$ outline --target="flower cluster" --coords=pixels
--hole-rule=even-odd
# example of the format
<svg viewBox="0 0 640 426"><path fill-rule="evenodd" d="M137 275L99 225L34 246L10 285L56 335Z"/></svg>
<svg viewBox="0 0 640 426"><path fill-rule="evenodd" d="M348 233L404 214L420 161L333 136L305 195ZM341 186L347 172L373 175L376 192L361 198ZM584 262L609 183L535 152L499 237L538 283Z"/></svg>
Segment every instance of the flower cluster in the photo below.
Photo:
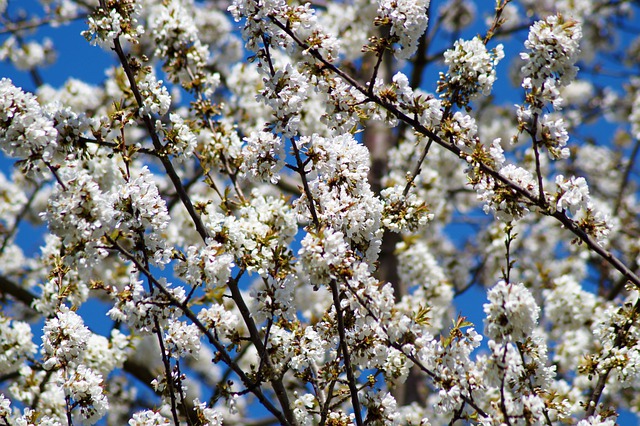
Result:
<svg viewBox="0 0 640 426"><path fill-rule="evenodd" d="M30 327L27 323L19 321L13 321L0 315L0 340L3 350L0 356L0 373L5 374L11 373L23 362L25 358L36 352L36 346L32 341L33 335Z"/></svg>
<svg viewBox="0 0 640 426"><path fill-rule="evenodd" d="M114 40L119 37L133 43L137 42L139 36L145 32L143 26L138 24L137 16L140 11L140 5L136 4L136 0L117 0L109 2L109 6L105 8L101 7L97 7L87 19L88 29L81 34L93 45L98 45L104 49L112 49L114 46Z"/></svg>
<svg viewBox="0 0 640 426"><path fill-rule="evenodd" d="M534 139L534 143L547 147L551 159L567 158L570 152L565 148L568 138L563 118L554 118L548 114L542 114L543 108L550 102L555 110L561 110L563 101L559 91L562 86L567 86L576 76L578 68L574 65L580 52L579 43L582 36L581 27L577 21L564 19L560 14L535 23L530 29L529 36L524 45L529 51L520 55L524 62L521 71L523 76L522 87L527 91L526 104L517 108L519 130L526 130Z"/></svg>
<svg viewBox="0 0 640 426"><path fill-rule="evenodd" d="M489 53L484 42L478 36L468 41L462 40L456 41L452 49L447 50L444 54L445 64L449 67L446 75L441 73L437 91L442 92L441 96L453 103L460 105L467 105L469 101L474 99L481 95L486 97L490 94L496 78L495 67L504 56L503 45L499 45Z"/></svg>
<svg viewBox="0 0 640 426"><path fill-rule="evenodd" d="M120 187L117 193L113 195L114 215L113 220L115 229L121 233L120 237L128 237L137 242L136 246L144 249L156 265L163 266L169 262L171 255L171 249L163 235L170 219L165 202L160 196L159 191L148 168L144 167L139 172L138 176L130 179Z"/></svg>
<svg viewBox="0 0 640 426"><path fill-rule="evenodd" d="M143 104L138 112L142 116L157 114L163 116L168 112L171 105L171 98L162 80L157 80L153 73L144 73L138 83L138 88L142 96Z"/></svg>
<svg viewBox="0 0 640 426"><path fill-rule="evenodd" d="M381 193L381 197L384 202L384 206L382 224L387 229L394 232L398 232L406 230L413 231L424 226L434 216L429 211L428 206L413 193L404 195L404 189L398 186L384 189Z"/></svg>
<svg viewBox="0 0 640 426"><path fill-rule="evenodd" d="M419 40L426 30L428 23L428 18L427 9L431 0L379 0L378 5L378 13L377 22L380 24L390 24L391 28L390 32L400 46L394 50L395 56L399 59L407 59L414 55L417 50Z"/></svg>
<svg viewBox="0 0 640 426"><path fill-rule="evenodd" d="M524 341L533 331L537 323L539 315L539 308L529 291L520 283L508 283L504 281L500 281L489 291L488 296L489 303L484 305L484 310L487 315L485 326L487 335L496 342L509 341Z"/></svg>
<svg viewBox="0 0 640 426"><path fill-rule="evenodd" d="M369 158L367 149L356 141L350 133L334 137L326 138L316 135L301 140L301 145L308 146L307 155L313 161L315 178L308 183L309 193L304 195L297 202L298 211L306 217L313 219L314 214L322 226L329 227L343 235L353 246L358 248L368 259L373 260L377 257L380 241L380 229L383 206L381 200L374 195L367 180L369 169Z"/></svg>
<svg viewBox="0 0 640 426"><path fill-rule="evenodd" d="M521 57L525 62L521 70L524 77L523 87L534 90L541 90L540 95L546 95L552 101L558 87L566 85L575 78L578 68L574 65L580 52L579 43L582 36L581 29L579 22L569 19L565 19L559 15L553 15L544 20L538 21L530 28L529 37L525 43L528 53L521 53Z"/></svg>
<svg viewBox="0 0 640 426"><path fill-rule="evenodd" d="M285 155L283 142L281 138L269 132L253 132L250 137L245 138L246 144L242 152L243 163L241 169L247 176L264 181L269 181L274 184L280 180L279 172L284 166L284 161Z"/></svg>
<svg viewBox="0 0 640 426"><path fill-rule="evenodd" d="M569 211L575 217L580 219L579 225L600 244L604 244L611 229L611 224L606 211L598 209L592 200L590 195L588 186L584 178L572 176L568 179L561 175L556 176L556 193L554 194L555 206L558 211Z"/></svg>
<svg viewBox="0 0 640 426"><path fill-rule="evenodd" d="M206 81L202 68L206 65L209 54L207 46L202 44L198 36L197 27L195 23L195 10L182 1L176 0L162 3L153 9L149 18L152 28L151 35L155 43L154 55L164 61L163 69L167 71L173 82L180 82L184 85L192 84L196 75ZM202 89L208 91L216 88L208 86Z"/></svg>
<svg viewBox="0 0 640 426"><path fill-rule="evenodd" d="M184 302L186 297L184 289L180 287L171 288L163 278L159 283L165 291L146 292L141 281L133 279L131 283L122 289L111 287L104 288L115 300L115 304L107 313L112 319L124 322L140 332L148 334L161 327L165 327L169 320L174 318L177 309L171 304Z"/></svg>
<svg viewBox="0 0 640 426"><path fill-rule="evenodd" d="M56 155L58 135L52 119L42 110L34 95L27 93L14 86L10 79L2 78L0 82L0 146L7 155L27 160L25 170L39 172L43 166L38 164L37 160L41 160L47 163L51 162Z"/></svg>
<svg viewBox="0 0 640 426"><path fill-rule="evenodd" d="M0 47L0 60L11 62L17 69L24 70L31 70L35 68L48 65L54 62L56 58L54 47L51 40L46 37L41 44L35 41L30 41L26 43L19 43L17 39L12 36L7 39Z"/></svg>
<svg viewBox="0 0 640 426"><path fill-rule="evenodd" d="M165 146L167 154L175 156L176 161L188 161L194 154L197 144L197 138L189 126L179 114L172 113L168 116L172 124L172 127L166 131L166 138L168 142Z"/></svg>
<svg viewBox="0 0 640 426"><path fill-rule="evenodd" d="M213 239L209 239L205 247L201 248L197 246L189 246L186 250L186 260L175 265L175 270L176 274L187 283L195 287L203 284L209 288L219 288L225 285L230 276L234 258L232 254L226 252L222 244Z"/></svg>

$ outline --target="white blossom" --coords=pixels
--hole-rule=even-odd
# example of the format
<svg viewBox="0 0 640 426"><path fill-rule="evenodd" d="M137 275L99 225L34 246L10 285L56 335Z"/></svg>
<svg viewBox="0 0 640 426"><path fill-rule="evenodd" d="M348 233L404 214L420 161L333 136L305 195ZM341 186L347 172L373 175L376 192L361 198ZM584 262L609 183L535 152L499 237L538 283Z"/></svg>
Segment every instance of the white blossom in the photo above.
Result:
<svg viewBox="0 0 640 426"><path fill-rule="evenodd" d="M530 29L529 35L525 45L530 53L521 53L521 57L525 62L521 71L525 79L530 79L533 87L542 88L543 84L547 85L556 82L562 85L567 85L575 76L578 70L575 65L579 52L579 42L582 36L580 22L564 18L558 15L552 15L543 20L537 21Z"/></svg>
<svg viewBox="0 0 640 426"><path fill-rule="evenodd" d="M32 341L33 335L31 328L27 323L20 321L13 321L3 316L0 316L0 347L2 347L2 353L0 353L0 373L7 374L16 369L16 367L28 357L35 353L36 347Z"/></svg>
<svg viewBox="0 0 640 426"><path fill-rule="evenodd" d="M481 95L489 96L496 78L495 67L504 56L503 45L499 45L490 52L487 49L485 44L478 36L468 41L462 40L456 41L452 49L447 50L444 54L444 61L448 68L447 74L439 76L443 86L439 87L439 91L447 90L451 92L448 96L462 96L474 99Z"/></svg>
<svg viewBox="0 0 640 426"><path fill-rule="evenodd" d="M42 345L46 360L43 366L47 369L59 367L72 366L82 361L91 333L84 324L82 318L73 311L64 306L62 306L56 316L50 319L45 323L44 330L44 334L42 338Z"/></svg>
<svg viewBox="0 0 640 426"><path fill-rule="evenodd" d="M564 210L568 210L573 214L582 209L587 209L591 207L591 199L589 193L589 189L586 180L582 177L571 177L566 181L563 175L558 175L556 178L556 183L558 190L556 197L557 199L557 209L561 211Z"/></svg>
<svg viewBox="0 0 640 426"><path fill-rule="evenodd" d="M200 348L200 332L198 328L195 324L188 324L184 322L170 319L166 329L165 342L168 353L172 356L178 358L184 357L188 354L197 355Z"/></svg>
<svg viewBox="0 0 640 426"><path fill-rule="evenodd" d="M129 421L128 424L130 426L153 426L170 425L171 423L168 419L164 417L159 413L155 411L149 410L144 411L135 413Z"/></svg>
<svg viewBox="0 0 640 426"><path fill-rule="evenodd" d="M242 155L243 161L241 170L254 179L265 181L269 181L275 185L280 179L279 172L284 166L285 153L284 150L284 144L280 137L268 132L260 132L258 133L252 133L250 137L245 138L246 144L242 151Z"/></svg>
<svg viewBox="0 0 640 426"><path fill-rule="evenodd" d="M47 163L53 160L58 146L56 141L58 136L53 121L42 109L33 95L25 92L13 85L10 79L2 78L0 84L0 147L7 155L23 159L30 159L28 170L36 167L36 171L44 167L30 162L39 158Z"/></svg>
<svg viewBox="0 0 640 426"><path fill-rule="evenodd" d="M193 404L198 416L201 421L203 426L222 426L223 422L223 418L221 414L217 411L211 408L208 408L206 402L200 402L199 399L194 399Z"/></svg>
<svg viewBox="0 0 640 426"><path fill-rule="evenodd" d="M198 319L210 329L212 329L216 334L226 338L230 338L236 330L237 326L239 322L239 318L232 312L226 310L224 306L219 304L214 303L208 308L201 310L198 314Z"/></svg>
<svg viewBox="0 0 640 426"><path fill-rule="evenodd" d="M112 49L116 38L122 36L124 40L132 42L137 42L137 38L144 33L144 27L138 24L137 16L140 11L140 5L136 4L135 0L117 0L110 3L106 9L102 7L97 7L93 13L87 18L88 29L81 34L93 45L98 45L104 49Z"/></svg>
<svg viewBox="0 0 640 426"><path fill-rule="evenodd" d="M171 97L167 89L163 84L163 80L157 80L152 73L144 74L144 75L138 83L138 88L142 97L143 104L140 109L139 112L141 116L157 114L161 116L166 114L168 112L171 105Z"/></svg>
<svg viewBox="0 0 640 426"><path fill-rule="evenodd" d="M399 46L394 52L395 56L399 59L407 59L414 55L417 49L419 39L426 30L428 23L428 17L427 10L430 0L420 0L416 1L408 0L378 0L378 19L388 19L391 26L391 35L397 37Z"/></svg>
<svg viewBox="0 0 640 426"><path fill-rule="evenodd" d="M17 69L24 70L31 70L40 67L49 65L54 62L56 58L55 51L52 40L46 37L41 43L31 40L26 43L18 41L13 35L4 41L0 48L0 60L6 60L11 62Z"/></svg>
<svg viewBox="0 0 640 426"><path fill-rule="evenodd" d="M197 138L189 126L182 117L177 114L171 113L169 116L172 126L167 132L166 136L169 142L168 146L166 148L168 152L176 157L177 161L187 161L193 157L197 144Z"/></svg>
<svg viewBox="0 0 640 426"><path fill-rule="evenodd" d="M94 424L101 419L109 408L108 400L104 393L102 376L94 372L83 365L79 365L64 384L65 391L79 408L81 417L83 421L89 424Z"/></svg>
<svg viewBox="0 0 640 426"><path fill-rule="evenodd" d="M539 315L539 308L531 294L522 283L508 283L500 280L488 293L489 303L483 305L484 311L487 315L485 329L488 336L497 342L508 341L522 341L530 336L537 323Z"/></svg>

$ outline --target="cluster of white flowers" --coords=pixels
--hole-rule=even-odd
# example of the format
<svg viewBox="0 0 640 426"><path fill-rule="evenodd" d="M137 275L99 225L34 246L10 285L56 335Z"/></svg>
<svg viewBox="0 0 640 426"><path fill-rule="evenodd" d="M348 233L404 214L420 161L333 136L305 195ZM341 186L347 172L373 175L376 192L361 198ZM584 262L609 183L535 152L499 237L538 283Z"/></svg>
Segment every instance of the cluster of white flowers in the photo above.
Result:
<svg viewBox="0 0 640 426"><path fill-rule="evenodd" d="M589 194L589 189L586 180L582 177L576 177L572 176L567 179L562 175L557 175L555 182L557 186L556 200L557 198L556 207L559 211L568 210L574 215L581 209L588 209L592 207L591 198Z"/></svg>
<svg viewBox="0 0 640 426"><path fill-rule="evenodd" d="M27 171L33 168L37 171L40 167L34 160L41 160L48 162L53 160L57 147L56 140L58 136L52 119L47 116L38 103L34 95L25 92L13 85L12 81L3 77L0 81L0 146L5 153L10 156L30 160Z"/></svg>
<svg viewBox="0 0 640 426"><path fill-rule="evenodd" d="M306 426L311 426L315 420L314 415L310 413L315 407L315 398L313 394L309 393L305 393L305 394L297 398L293 403L293 413L298 424ZM349 421L348 420L345 415L345 420Z"/></svg>
<svg viewBox="0 0 640 426"><path fill-rule="evenodd" d="M163 84L163 80L157 80L153 73L145 73L137 84L143 100L143 104L138 112L142 116L157 114L163 116L168 112L171 105L171 97L167 89Z"/></svg>
<svg viewBox="0 0 640 426"><path fill-rule="evenodd" d="M208 239L206 246L202 248L193 245L186 248L186 258L184 262L177 263L175 266L175 272L179 277L192 286L196 287L203 284L209 288L223 288L230 276L234 258L232 254L226 252L222 244L212 239Z"/></svg>
<svg viewBox="0 0 640 426"><path fill-rule="evenodd" d="M301 242L301 247L298 253L299 257L302 261L302 265L311 283L316 286L326 283L330 280L339 277L339 273L349 266L354 260L353 254L349 248L342 232L334 230L330 228L326 228L316 235L313 233L307 233Z"/></svg>
<svg viewBox="0 0 640 426"><path fill-rule="evenodd" d="M453 48L448 50L444 54L444 59L448 69L446 75L441 73L437 91L443 92L442 96L460 104L465 104L470 100L474 99L481 95L486 96L490 94L496 78L495 68L504 55L503 47L501 43L489 52L483 40L477 36L470 40L459 40L455 42Z"/></svg>
<svg viewBox="0 0 640 426"><path fill-rule="evenodd" d="M617 424L615 418L604 418L600 415L596 415L588 418L584 419L577 423L577 426L614 426Z"/></svg>
<svg viewBox="0 0 640 426"><path fill-rule="evenodd" d="M103 383L103 379L101 375L88 368L83 365L79 365L72 374L68 376L67 380L64 384L65 390L79 408L80 412L80 418L88 424L94 424L103 417L109 408L109 403L102 387Z"/></svg>
<svg viewBox="0 0 640 426"><path fill-rule="evenodd" d="M46 359L44 366L47 369L69 365L76 365L82 358L86 349L91 332L86 327L81 317L73 311L63 306L54 318L49 319L46 323L44 328L43 343L43 349Z"/></svg>
<svg viewBox="0 0 640 426"><path fill-rule="evenodd" d="M474 367L475 363L471 360L470 355L480 344L483 338L471 326L463 331L461 327L457 326L451 329L448 337L443 336L439 341L426 333L414 342L417 350L417 357L423 365L433 371L438 391L434 401L434 408L437 413L451 413L463 405L464 398L474 398L481 393L483 381L480 372Z"/></svg>
<svg viewBox="0 0 640 426"><path fill-rule="evenodd" d="M284 255L288 250L282 250L283 246L288 245L297 232L295 213L283 198L266 195L257 187L251 194L252 198L246 203L240 206L237 216L219 213L212 208L204 219L213 239L220 242L224 248L224 252L233 255L236 264L249 271L264 275L278 268L279 256ZM215 278L211 285L221 284L220 278L226 275L226 268L230 267L229 257L220 256L215 258L213 253L209 253L209 264L205 263L205 272ZM214 250L221 254L223 251L213 245Z"/></svg>
<svg viewBox="0 0 640 426"><path fill-rule="evenodd" d="M489 303L484 305L484 311L487 315L485 324L486 334L493 340L499 343L506 341L521 342L529 337L537 324L540 309L528 289L521 283L508 283L504 281L499 281L488 293Z"/></svg>
<svg viewBox="0 0 640 426"><path fill-rule="evenodd" d="M433 219L434 215L429 213L428 207L415 193L403 194L404 190L401 186L397 185L381 191L381 197L384 202L384 206L382 223L385 228L393 232L398 232L407 230L414 231L424 226L429 220Z"/></svg>
<svg viewBox="0 0 640 426"><path fill-rule="evenodd" d="M539 119L539 132L537 136L540 137L539 143L540 143L547 148L549 157L552 159L565 159L569 157L570 151L566 146L569 139L568 133L566 129L565 121L561 118L555 118L548 114L543 114Z"/></svg>
<svg viewBox="0 0 640 426"><path fill-rule="evenodd" d="M73 145L82 136L90 133L92 125L97 124L96 121L88 118L83 114L78 115L71 108L61 106L59 103L56 102L45 105L43 109L51 118L58 133L58 143L62 151L66 153L74 151Z"/></svg>
<svg viewBox="0 0 640 426"><path fill-rule="evenodd" d="M593 336L598 345L599 352L591 360L591 364L586 367L588 372L601 372L610 371L611 389L631 387L635 386L640 379L640 346L637 342L640 337L640 331L629 318L631 305L620 307L611 306L604 310L593 325ZM627 302L634 303L638 298L638 294L634 292L627 298ZM622 345L620 341L628 341L627 345Z"/></svg>
<svg viewBox="0 0 640 426"><path fill-rule="evenodd" d="M231 339L237 331L239 320L238 316L226 309L224 305L213 303L207 308L203 308L198 314L198 318L206 327L214 332L219 338Z"/></svg>
<svg viewBox="0 0 640 426"><path fill-rule="evenodd" d="M202 44L198 36L198 30L195 23L196 11L192 4L177 0L163 2L153 8L149 17L152 37L155 43L154 55L165 62L164 68L169 74L173 80L182 82L191 81L191 76L197 75L206 64L209 54L207 46Z"/></svg>
<svg viewBox="0 0 640 426"><path fill-rule="evenodd" d="M324 108L324 112L321 116L320 122L324 128L320 134L325 134L327 128L331 130L330 134L343 134L351 131L360 121L362 110L367 108L358 108L364 102L365 96L359 91L339 77L331 78L325 78L319 81L315 81L316 87L315 97L310 99L320 103L319 107ZM309 115L307 121L317 122L317 117ZM371 104L367 106L376 109ZM317 133L315 130L308 133ZM314 129L310 125L309 129Z"/></svg>
<svg viewBox="0 0 640 426"><path fill-rule="evenodd" d="M182 358L188 355L192 355L197 356L200 349L200 331L196 325L173 319L170 319L165 330L165 338L166 350L169 355L176 358Z"/></svg>
<svg viewBox="0 0 640 426"><path fill-rule="evenodd" d="M198 152L200 160L204 166L225 171L228 164L232 164L239 163L242 152L242 141L232 123L226 120L221 120L214 129L203 128L198 135Z"/></svg>
<svg viewBox="0 0 640 426"><path fill-rule="evenodd" d="M601 245L605 243L610 232L613 226L608 210L602 208L600 204L596 205L591 198L585 178L573 176L567 179L562 175L556 176L556 193L554 194L555 206L559 211L569 211L573 217L579 221L579 225Z"/></svg>
<svg viewBox="0 0 640 426"><path fill-rule="evenodd" d="M199 423L203 426L223 426L223 418L221 414L217 411L209 408L205 402L201 402L196 398L193 402L194 408L198 417L198 420L202 423Z"/></svg>
<svg viewBox="0 0 640 426"><path fill-rule="evenodd" d="M0 353L0 374L7 374L12 372L29 356L36 352L36 346L32 341L33 335L31 331L31 327L25 322L12 320L0 315L0 345L2 348L2 353Z"/></svg>
<svg viewBox="0 0 640 426"><path fill-rule="evenodd" d="M383 202L373 194L367 179L369 168L369 157L367 149L356 141L350 133L334 137L326 138L317 135L301 139L301 145L308 146L307 154L313 163L315 178L307 183L313 200L309 200L306 193L297 202L298 211L308 219L312 219L310 203L312 203L316 216L321 224L341 233L349 241L361 250L367 259L374 261L379 250Z"/></svg>
<svg viewBox="0 0 640 426"><path fill-rule="evenodd" d="M266 181L276 184L280 179L279 171L284 167L285 161L284 143L281 138L273 133L261 131L253 133L244 139L246 144L242 151L243 162L240 170L245 173L249 177L257 180Z"/></svg>
<svg viewBox="0 0 640 426"><path fill-rule="evenodd" d="M122 289L105 286L105 290L115 299L114 305L107 313L112 319L126 323L132 328L144 334L152 333L158 326L165 327L169 319L175 318L176 310L174 303L183 303L186 298L184 287L170 287L164 278L159 280L159 284L163 286L164 291L157 290L153 293L145 291L142 281L131 277L131 283Z"/></svg>
<svg viewBox="0 0 640 426"><path fill-rule="evenodd" d="M570 19L565 19L559 15L552 15L543 20L538 21L530 28L529 37L525 43L528 53L521 53L521 57L525 62L521 70L524 77L523 87L551 91L559 85L567 85L575 78L578 68L574 65L580 52L579 43L582 36L580 23Z"/></svg>
<svg viewBox="0 0 640 426"><path fill-rule="evenodd" d="M363 404L367 409L367 414L369 419L375 419L376 424L391 426L400 424L401 419L396 400L390 392L368 392L364 395Z"/></svg>
<svg viewBox="0 0 640 426"><path fill-rule="evenodd" d="M487 213L492 212L500 221L508 221L522 218L529 210L527 201L517 194L515 190L501 182L497 182L493 177L487 176L476 181L474 187L478 195L478 199L486 202L482 209ZM533 196L537 196L539 192L538 183L533 175L527 169L510 164L505 164L499 171L500 175L507 179L521 189L526 191Z"/></svg>
<svg viewBox="0 0 640 426"><path fill-rule="evenodd" d="M391 36L396 36L399 48L394 49L394 55L399 59L407 59L414 55L417 50L419 40L426 30L428 23L428 15L427 10L429 6L430 0L378 0L378 16L377 20L382 24L390 24L391 28Z"/></svg>
<svg viewBox="0 0 640 426"><path fill-rule="evenodd" d="M290 137L296 134L299 127L300 117L303 110L303 104L312 89L307 80L299 71L289 64L288 64L284 70L277 70L271 78L265 80L265 90L257 97L267 105L272 108L275 121L273 124L275 133L282 133L283 136Z"/></svg>
<svg viewBox="0 0 640 426"><path fill-rule="evenodd" d="M568 138L564 120L560 118L553 118L546 114L540 116L544 107L550 102L556 111L562 108L563 100L559 90L562 86L566 86L575 79L578 69L574 64L577 60L580 52L579 43L582 36L580 23L573 20L566 20L560 15L554 15L535 23L530 29L528 40L524 43L529 52L521 53L521 57L525 63L520 70L523 76L522 87L528 91L526 104L519 107L517 112L520 129L526 129L534 138L534 142L539 143L548 148L550 158L555 159L568 158L569 150L565 148Z"/></svg>
<svg viewBox="0 0 640 426"><path fill-rule="evenodd" d="M261 50L257 41L266 42L272 47L280 46L286 49L295 49L296 44L270 19L277 20L283 25L296 34L311 48L316 50L331 61L336 57L339 44L335 37L326 33L319 23L315 12L308 3L303 5L289 5L283 0L258 1L254 0L234 0L228 10L230 11L236 21L246 18L243 28L243 36L247 42L246 47L250 50L257 53ZM308 52L301 53L308 56ZM267 62L262 65L267 66Z"/></svg>
<svg viewBox="0 0 640 426"><path fill-rule="evenodd" d="M76 164L70 164L61 171L62 178L66 178L65 186L57 185L48 201L47 212L42 216L48 223L52 233L59 237L62 243L69 248L83 251L86 258L97 259L107 256L107 252L96 243L111 230L115 213L109 195L103 191L90 173Z"/></svg>
<svg viewBox="0 0 640 426"><path fill-rule="evenodd" d="M55 50L52 41L46 37L41 43L35 41L31 41L24 43L19 43L15 37L11 36L4 41L0 48L0 61L10 61L17 69L24 70L31 70L35 68L48 65L56 61L56 57Z"/></svg>
<svg viewBox="0 0 640 426"><path fill-rule="evenodd" d="M519 347L511 343L498 344L490 340L488 345L491 353L487 358L483 356L478 360L484 368L482 373L486 384L491 386L483 396L487 400L493 405L490 412L493 422L498 422L516 418L526 418L533 424L543 422L550 417L544 394L535 390L541 388L533 386L548 386L548 383L537 383L536 381L545 375L544 365L539 361L546 360L546 356L539 359L536 356L529 358L525 348ZM502 409L494 409L498 403L502 405ZM554 421L558 419L551 417ZM543 345L542 342L535 342Z"/></svg>
<svg viewBox="0 0 640 426"><path fill-rule="evenodd" d="M155 426L170 425L171 423L168 419L161 415L159 412L151 410L145 410L134 414L127 424L130 426Z"/></svg>
<svg viewBox="0 0 640 426"><path fill-rule="evenodd" d="M156 265L163 266L171 260L172 249L168 244L163 234L168 225L170 218L167 211L166 202L160 197L158 188L149 169L146 166L139 170L137 176L126 181L114 196L113 207L114 215L113 220L115 229L130 237L135 241L143 237L143 248L151 254L150 258Z"/></svg>
<svg viewBox="0 0 640 426"><path fill-rule="evenodd" d="M547 345L537 326L540 310L531 293L523 284L500 281L488 293L489 303L484 305L484 310L487 315L485 322L485 330L488 337L489 355L481 355L476 362L481 368L487 390L483 397L490 401L492 406L490 414L494 421L505 421L512 418L528 418L534 423L549 419L553 421L563 418L566 407L561 403L550 402L540 390L550 388L556 376L555 367L549 365ZM503 407L496 410L497 400Z"/></svg>
<svg viewBox="0 0 640 426"><path fill-rule="evenodd" d="M476 121L473 117L460 111L456 111L453 115L443 131L447 140L451 140L455 146L461 150L461 157L465 159L469 163L473 162L473 157L471 156L474 152L478 145L478 129Z"/></svg>
<svg viewBox="0 0 640 426"><path fill-rule="evenodd" d="M166 138L168 142L165 146L166 153L174 156L177 162L188 161L193 157L197 144L197 138L189 126L180 115L173 113L169 114L169 118L172 124L171 128L166 130Z"/></svg>
<svg viewBox="0 0 640 426"><path fill-rule="evenodd" d="M11 413L10 404L11 406L11 401L2 394L0 394L0 418L6 419Z"/></svg>
<svg viewBox="0 0 640 426"><path fill-rule="evenodd" d="M104 49L109 50L114 47L114 41L117 37L121 37L129 42L136 43L140 35L144 34L144 27L138 24L137 16L140 14L140 5L136 3L136 0L116 0L109 2L108 8L97 7L87 19L88 29L81 34L93 45L98 45Z"/></svg>

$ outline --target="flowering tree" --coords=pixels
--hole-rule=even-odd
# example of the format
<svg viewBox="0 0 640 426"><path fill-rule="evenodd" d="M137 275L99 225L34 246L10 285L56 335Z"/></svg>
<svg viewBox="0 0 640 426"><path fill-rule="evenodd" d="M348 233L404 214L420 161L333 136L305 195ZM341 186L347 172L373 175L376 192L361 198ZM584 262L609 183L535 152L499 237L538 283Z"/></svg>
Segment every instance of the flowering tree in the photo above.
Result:
<svg viewBox="0 0 640 426"><path fill-rule="evenodd" d="M0 80L0 148L15 166L0 176L0 293L0 425L126 424L133 425L211 425L224 424L343 425L351 424L614 425L619 410L640 410L640 276L636 155L640 145L640 79L631 77L637 69L640 42L624 35L633 25L634 1L497 0L486 17L468 0L367 0L299 2L295 0L41 0L42 13L19 14L2 0L0 59L31 73L36 90L30 94L6 78ZM55 58L55 43L37 38L42 27L63 25L79 19L86 22L84 37L115 58L102 85L70 79L59 89L45 84L38 70ZM472 286L487 292L483 324L471 324L453 303ZM27 255L17 233L25 226L44 230L41 250ZM92 330L88 306L108 306L108 333ZM483 33L461 38L469 24ZM518 53L499 43L516 42Z"/></svg>

